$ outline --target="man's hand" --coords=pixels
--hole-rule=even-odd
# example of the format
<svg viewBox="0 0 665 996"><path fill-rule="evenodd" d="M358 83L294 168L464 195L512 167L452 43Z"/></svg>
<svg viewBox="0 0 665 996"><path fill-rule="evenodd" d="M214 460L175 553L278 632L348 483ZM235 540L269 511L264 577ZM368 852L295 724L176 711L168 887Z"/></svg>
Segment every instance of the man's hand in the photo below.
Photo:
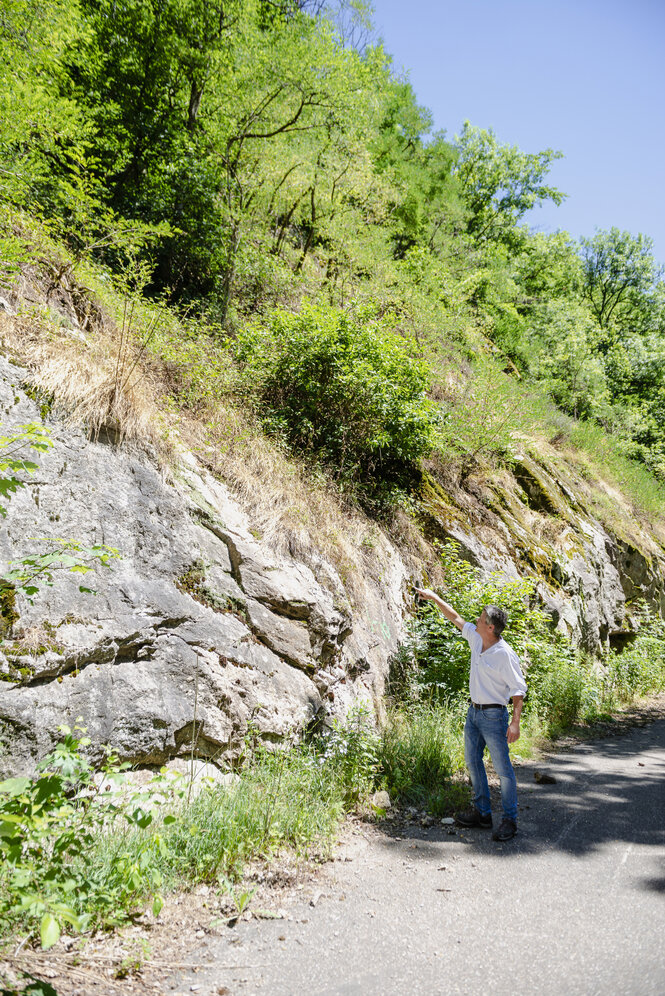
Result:
<svg viewBox="0 0 665 996"><path fill-rule="evenodd" d="M418 597L424 600L431 601L438 607L446 618L455 625L458 629L462 630L465 621L453 608L430 589L423 589L416 587L414 589Z"/></svg>
<svg viewBox="0 0 665 996"><path fill-rule="evenodd" d="M515 694L512 698L513 706L511 721L508 727L507 734L507 741L509 744L518 740L520 736L520 719L524 700L524 696Z"/></svg>

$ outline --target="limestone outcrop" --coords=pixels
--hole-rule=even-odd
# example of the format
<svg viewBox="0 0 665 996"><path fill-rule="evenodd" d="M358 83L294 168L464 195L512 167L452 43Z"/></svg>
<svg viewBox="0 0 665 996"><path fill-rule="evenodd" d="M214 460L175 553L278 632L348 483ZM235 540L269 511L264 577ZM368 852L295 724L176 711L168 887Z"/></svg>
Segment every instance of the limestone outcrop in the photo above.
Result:
<svg viewBox="0 0 665 996"><path fill-rule="evenodd" d="M379 576L363 578L363 595L352 605L337 570L314 550L305 560L279 554L259 536L237 499L189 453L182 450L167 480L150 451L88 438L81 427L53 418L48 422L54 446L42 457L37 473L10 500L8 517L0 522L0 559L4 565L39 549L42 538L73 538L88 546L101 543L117 548L122 556L108 569L96 569L93 594L81 594L77 577L64 571L30 603L18 599L18 619L0 649L0 774L29 771L56 744L59 724L83 721L98 758L106 743L124 760L149 766L192 755L219 764L239 755L248 730L269 741L293 740L312 724L345 714L352 703L363 700L379 712L391 656L402 638L411 581L406 559L377 527ZM595 517L579 481L526 453L493 478L445 489L434 481L425 481L423 523L429 538L453 537L471 562L510 577L531 574L554 620L575 642L594 650L631 632L633 604L642 599L665 615L665 558L662 545L634 521L627 530L611 532ZM45 414L24 385L25 371L0 356L0 406L4 433Z"/></svg>
<svg viewBox="0 0 665 996"><path fill-rule="evenodd" d="M6 771L27 770L55 745L59 725L81 717L95 745L110 744L122 759L152 765L191 753L222 762L238 753L249 727L268 740L289 739L321 716L344 712L353 699L378 704L384 689L387 656L398 644L402 628L405 569L397 553L386 545L382 585L366 585L367 598L361 612L352 612L342 584L332 566L320 559L309 565L275 553L252 534L251 523L226 489L184 452L173 480L168 484L148 454L89 440L80 429L55 421L50 424L53 442L33 479L11 499L8 518L0 525L0 555L4 564L35 551L43 537L75 538L86 546L102 543L117 548L122 556L110 569L99 569L92 584L97 594L81 594L76 576L63 572L53 587L43 589L31 605L21 599L13 639L4 640L0 665L5 680L0 683L0 768ZM39 419L38 407L21 389L21 370L0 359L0 400L4 430Z"/></svg>

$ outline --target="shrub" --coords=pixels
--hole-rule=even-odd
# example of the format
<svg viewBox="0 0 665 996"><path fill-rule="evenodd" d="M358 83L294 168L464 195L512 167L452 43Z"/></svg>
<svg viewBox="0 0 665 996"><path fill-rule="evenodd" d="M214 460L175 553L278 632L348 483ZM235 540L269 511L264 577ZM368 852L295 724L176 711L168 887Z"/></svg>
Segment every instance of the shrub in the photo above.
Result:
<svg viewBox="0 0 665 996"><path fill-rule="evenodd" d="M63 923L78 931L98 925L121 923L153 891L161 886L161 877L154 859L163 851L160 835L142 833L139 845L131 854L119 849L115 862L102 870L94 858L100 837L106 833L116 817L144 832L152 822L152 814L142 807L137 797L128 799L125 810L117 809L114 798L97 792L92 770L80 751L90 742L81 729L62 727L64 741L42 763L37 778L14 778L0 783L0 925L11 928L22 925L35 934L38 928L43 948L58 941ZM112 778L119 778L121 766L110 763L105 773ZM154 910L158 911L162 900L156 895Z"/></svg>
<svg viewBox="0 0 665 996"><path fill-rule="evenodd" d="M620 703L630 702L634 696L652 694L665 690L665 621L645 610L643 614L642 624L632 644L622 652L611 652L606 659L607 671L606 682L609 694Z"/></svg>
<svg viewBox="0 0 665 996"><path fill-rule="evenodd" d="M429 379L426 365L410 356L405 341L391 329L389 320L375 321L334 309L305 305L299 315L276 311L264 325L248 327L239 335L234 352L243 369L243 380L259 404L259 414L264 424L297 452L324 462L340 482L360 484L367 492L386 494L393 487L406 485L419 459L430 451L439 409L425 397Z"/></svg>

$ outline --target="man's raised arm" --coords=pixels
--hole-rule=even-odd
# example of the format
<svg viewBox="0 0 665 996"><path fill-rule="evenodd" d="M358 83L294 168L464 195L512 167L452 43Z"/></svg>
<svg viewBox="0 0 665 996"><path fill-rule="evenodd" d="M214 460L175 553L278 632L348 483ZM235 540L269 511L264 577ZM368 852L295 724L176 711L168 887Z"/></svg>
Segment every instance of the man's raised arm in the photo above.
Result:
<svg viewBox="0 0 665 996"><path fill-rule="evenodd" d="M422 599L434 602L447 619L450 621L461 631L466 622L449 604L444 601L430 589L421 589L416 587L415 590L418 596Z"/></svg>

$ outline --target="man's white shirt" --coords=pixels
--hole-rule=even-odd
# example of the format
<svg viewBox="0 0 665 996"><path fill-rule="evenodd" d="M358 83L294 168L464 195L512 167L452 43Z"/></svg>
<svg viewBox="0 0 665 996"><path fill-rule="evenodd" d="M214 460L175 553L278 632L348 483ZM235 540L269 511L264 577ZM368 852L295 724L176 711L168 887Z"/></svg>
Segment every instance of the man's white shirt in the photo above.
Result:
<svg viewBox="0 0 665 996"><path fill-rule="evenodd" d="M471 661L469 685L471 701L477 704L506 704L512 696L525 696L527 689L517 655L502 638L486 650L482 650L482 639L473 623L465 622L461 632L471 647Z"/></svg>

